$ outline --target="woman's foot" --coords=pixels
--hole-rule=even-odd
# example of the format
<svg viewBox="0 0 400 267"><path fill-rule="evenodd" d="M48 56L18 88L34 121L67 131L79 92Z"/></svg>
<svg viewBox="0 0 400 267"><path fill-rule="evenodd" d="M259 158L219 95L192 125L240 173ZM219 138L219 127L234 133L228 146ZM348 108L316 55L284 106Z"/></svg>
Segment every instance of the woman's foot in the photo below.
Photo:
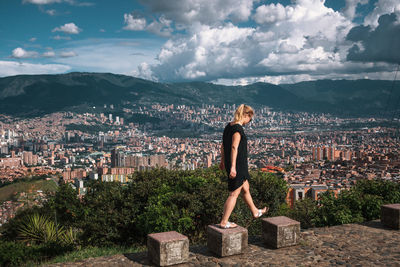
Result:
<svg viewBox="0 0 400 267"><path fill-rule="evenodd" d="M264 207L263 209L258 209L256 213L254 214L253 215L254 218L259 218L263 215L267 213L269 209L268 207Z"/></svg>
<svg viewBox="0 0 400 267"><path fill-rule="evenodd" d="M234 228L238 226L236 223L230 222L229 221L225 224L221 224L223 223L219 224L219 226L220 228L225 229Z"/></svg>

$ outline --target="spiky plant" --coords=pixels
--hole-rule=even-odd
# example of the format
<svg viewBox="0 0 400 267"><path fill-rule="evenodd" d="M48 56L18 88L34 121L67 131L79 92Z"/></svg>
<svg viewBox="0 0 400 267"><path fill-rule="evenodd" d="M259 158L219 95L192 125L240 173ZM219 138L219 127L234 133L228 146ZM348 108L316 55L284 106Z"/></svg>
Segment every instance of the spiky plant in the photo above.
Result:
<svg viewBox="0 0 400 267"><path fill-rule="evenodd" d="M72 228L66 229L64 227L54 223L49 217L43 215L35 214L27 216L25 221L18 227L18 234L20 239L28 243L38 244L49 243L57 243L65 245L73 245L76 240L76 235Z"/></svg>

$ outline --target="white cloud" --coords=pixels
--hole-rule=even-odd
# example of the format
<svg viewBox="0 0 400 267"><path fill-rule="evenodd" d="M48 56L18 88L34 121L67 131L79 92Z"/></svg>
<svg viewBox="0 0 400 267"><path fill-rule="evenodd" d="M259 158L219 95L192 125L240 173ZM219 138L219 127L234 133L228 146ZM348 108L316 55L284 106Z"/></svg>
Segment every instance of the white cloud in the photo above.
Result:
<svg viewBox="0 0 400 267"><path fill-rule="evenodd" d="M69 71L70 67L65 65L55 64L38 64L22 63L11 61L0 61L0 75L1 77L17 75L24 74L50 74L63 73Z"/></svg>
<svg viewBox="0 0 400 267"><path fill-rule="evenodd" d="M56 10L52 9L48 10L45 10L45 14L46 13L51 16L55 16L56 14Z"/></svg>
<svg viewBox="0 0 400 267"><path fill-rule="evenodd" d="M38 53L35 51L27 51L20 47L16 48L12 51L12 57L21 59L22 58L33 58L38 56Z"/></svg>
<svg viewBox="0 0 400 267"><path fill-rule="evenodd" d="M23 3L29 3L39 5L44 5L58 3L67 3L71 5L78 6L93 6L94 4L95 3L87 2L82 2L74 0L23 0Z"/></svg>
<svg viewBox="0 0 400 267"><path fill-rule="evenodd" d="M46 51L48 52L44 52L42 55L43 57L52 58L50 57L55 57L55 52L53 51Z"/></svg>
<svg viewBox="0 0 400 267"><path fill-rule="evenodd" d="M145 29L146 27L146 19L141 17L134 17L134 14L124 14L124 21L126 25L124 28L125 30L140 31Z"/></svg>
<svg viewBox="0 0 400 267"><path fill-rule="evenodd" d="M81 29L73 23L66 23L67 24L55 28L51 31L54 32L60 31L68 34L77 34L83 30Z"/></svg>
<svg viewBox="0 0 400 267"><path fill-rule="evenodd" d="M52 39L59 40L71 40L71 37L69 36L63 36L57 35L51 38L54 38Z"/></svg>
<svg viewBox="0 0 400 267"><path fill-rule="evenodd" d="M251 77L242 78L238 79L218 79L211 82L217 84L230 85L246 85L258 82L272 83L277 85L282 84L289 84L301 82L305 81L309 81L325 79L330 79L334 80L341 79L353 80L360 79L385 80L392 80L395 75L395 71L380 71L376 72L371 72L349 73L343 73L339 76L335 73L328 73L316 75L308 74L283 75L275 76Z"/></svg>
<svg viewBox="0 0 400 267"><path fill-rule="evenodd" d="M158 20L154 20L153 22L148 25L147 24L146 30L151 32L160 36L167 37L171 36L173 30L171 26L172 21L167 19L163 16L161 16Z"/></svg>
<svg viewBox="0 0 400 267"><path fill-rule="evenodd" d="M396 13L400 18L400 1L398 0L379 0L379 1L375 3L375 7L373 11L368 15L364 18L364 25L370 25L375 27L378 26L378 20L381 15L385 14Z"/></svg>
<svg viewBox="0 0 400 267"><path fill-rule="evenodd" d="M151 11L157 14L163 14L168 19L174 21L183 26L186 26L198 23L210 25L227 20L231 20L235 22L243 21L247 21L251 14L254 2L258 2L258 0L171 0L167 1L153 0L142 0L141 3L149 7Z"/></svg>
<svg viewBox="0 0 400 267"><path fill-rule="evenodd" d="M78 71L85 71L108 72L131 75L133 70L136 70L139 65L143 62L148 62L148 64L154 64L155 60L156 52L159 48L161 44L156 41L140 39L92 39L66 42L64 50L67 49L75 52L76 56L72 57L56 57L52 61L70 66Z"/></svg>
<svg viewBox="0 0 400 267"><path fill-rule="evenodd" d="M285 7L279 3L275 4L271 3L273 4L267 5L262 5L257 8L254 16L254 20L258 23L260 24L269 23L274 23L285 20L289 18L293 15L294 9L292 6Z"/></svg>
<svg viewBox="0 0 400 267"><path fill-rule="evenodd" d="M23 3L28 3L40 5L44 5L48 4L59 3L63 2L63 0L23 0Z"/></svg>
<svg viewBox="0 0 400 267"><path fill-rule="evenodd" d="M29 39L30 42L34 42L38 39L35 37L33 37Z"/></svg>
<svg viewBox="0 0 400 267"><path fill-rule="evenodd" d="M65 52L61 52L60 55L61 57L65 58L70 57L74 57L78 55L73 51L63 51Z"/></svg>
<svg viewBox="0 0 400 267"><path fill-rule="evenodd" d="M152 74L152 72L149 64L145 62L143 62L138 65L137 70L133 70L129 75L140 78L150 80L157 80Z"/></svg>
<svg viewBox="0 0 400 267"><path fill-rule="evenodd" d="M206 80L225 79L238 79L248 77L256 77L290 75L309 73L316 75L328 72L337 74L348 68L352 69L353 65L346 62L346 53L349 46L344 39L354 24L342 14L324 5L324 1L316 0L298 0L292 4L285 7L279 4L262 5L257 8L253 18L259 24L252 27L240 27L230 23L215 25L194 24L187 30L187 34L168 40L162 48L157 58L160 63L151 66L152 75L162 81ZM375 70L376 66L368 66L370 71ZM357 72L365 71L364 67ZM268 15L268 19L264 18Z"/></svg>
<svg viewBox="0 0 400 267"><path fill-rule="evenodd" d="M345 6L342 11L345 16L351 20L353 20L356 15L356 9L358 5L363 5L368 4L368 0L346 0Z"/></svg>

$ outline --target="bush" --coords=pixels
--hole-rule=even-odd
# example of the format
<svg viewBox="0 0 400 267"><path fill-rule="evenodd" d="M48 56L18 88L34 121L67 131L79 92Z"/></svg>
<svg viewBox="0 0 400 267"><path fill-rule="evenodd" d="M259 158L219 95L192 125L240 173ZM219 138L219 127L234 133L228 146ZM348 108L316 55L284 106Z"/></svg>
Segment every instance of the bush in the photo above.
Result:
<svg viewBox="0 0 400 267"><path fill-rule="evenodd" d="M76 233L70 228L67 229L60 225L55 223L46 216L35 213L32 215L26 216L24 221L18 226L18 237L29 244L57 244L57 246L74 246L76 239Z"/></svg>
<svg viewBox="0 0 400 267"><path fill-rule="evenodd" d="M207 169L199 169L192 171L172 171L164 169L156 169L133 173L132 182L125 187L117 183L102 183L98 181L92 182L83 201L84 211L79 223L82 229L81 239L84 245L100 246L115 245L127 246L137 243L144 243L148 233L168 231L174 230L186 235L194 242L204 242L207 225L220 222L225 201L228 195L226 176L223 172L214 167ZM277 212L286 197L286 185L283 180L272 174L267 174L259 172L252 172L250 182L251 191L255 203L261 207L265 205L270 207L271 212ZM248 233L255 233L260 231L257 225L253 223L251 213L243 201L240 198L230 220L242 225L250 225Z"/></svg>
<svg viewBox="0 0 400 267"><path fill-rule="evenodd" d="M388 181L380 180L362 180L349 190L342 190L336 198L333 192L328 191L321 195L317 203L309 199L296 202L293 210L283 210L281 213L294 219L300 221L302 228L330 226L351 223L358 223L379 218L380 214L381 205L389 203L400 203L400 184Z"/></svg>
<svg viewBox="0 0 400 267"><path fill-rule="evenodd" d="M38 264L53 257L57 255L61 255L69 251L73 251L72 247L61 246L57 243L50 243L39 245L35 245L27 246L23 243L17 242L4 241L0 240L0 266L30 266Z"/></svg>
<svg viewBox="0 0 400 267"><path fill-rule="evenodd" d="M32 259L33 257L34 252L35 248L31 247L28 247L21 243L5 241L0 241L0 265L3 266L20 266L24 264L28 259Z"/></svg>
<svg viewBox="0 0 400 267"><path fill-rule="evenodd" d="M315 225L315 218L317 210L317 203L313 200L309 198L304 198L306 199L296 201L293 209L290 209L282 214L287 216L295 220L300 222L301 226L301 228L305 229L307 228L314 227Z"/></svg>

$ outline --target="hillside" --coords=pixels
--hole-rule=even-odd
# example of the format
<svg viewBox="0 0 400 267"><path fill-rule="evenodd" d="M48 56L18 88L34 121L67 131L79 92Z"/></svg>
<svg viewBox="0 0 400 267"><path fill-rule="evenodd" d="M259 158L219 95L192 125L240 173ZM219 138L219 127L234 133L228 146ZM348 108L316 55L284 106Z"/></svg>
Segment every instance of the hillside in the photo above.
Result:
<svg viewBox="0 0 400 267"><path fill-rule="evenodd" d="M257 83L244 86L227 86L201 82L179 83L158 83L128 76L105 73L75 73L52 75L22 75L0 78L0 113L22 116L35 116L63 110L68 110L73 106L87 106L109 104L119 104L123 101L129 101L136 104L164 103L169 104L213 104L217 105L247 103L253 105L266 105L279 110L318 112L328 112L343 115L361 115L380 114L384 111L390 111L399 108L400 84L397 83L392 90L392 81L358 80L354 81L340 80L326 80L277 85L265 83Z"/></svg>

